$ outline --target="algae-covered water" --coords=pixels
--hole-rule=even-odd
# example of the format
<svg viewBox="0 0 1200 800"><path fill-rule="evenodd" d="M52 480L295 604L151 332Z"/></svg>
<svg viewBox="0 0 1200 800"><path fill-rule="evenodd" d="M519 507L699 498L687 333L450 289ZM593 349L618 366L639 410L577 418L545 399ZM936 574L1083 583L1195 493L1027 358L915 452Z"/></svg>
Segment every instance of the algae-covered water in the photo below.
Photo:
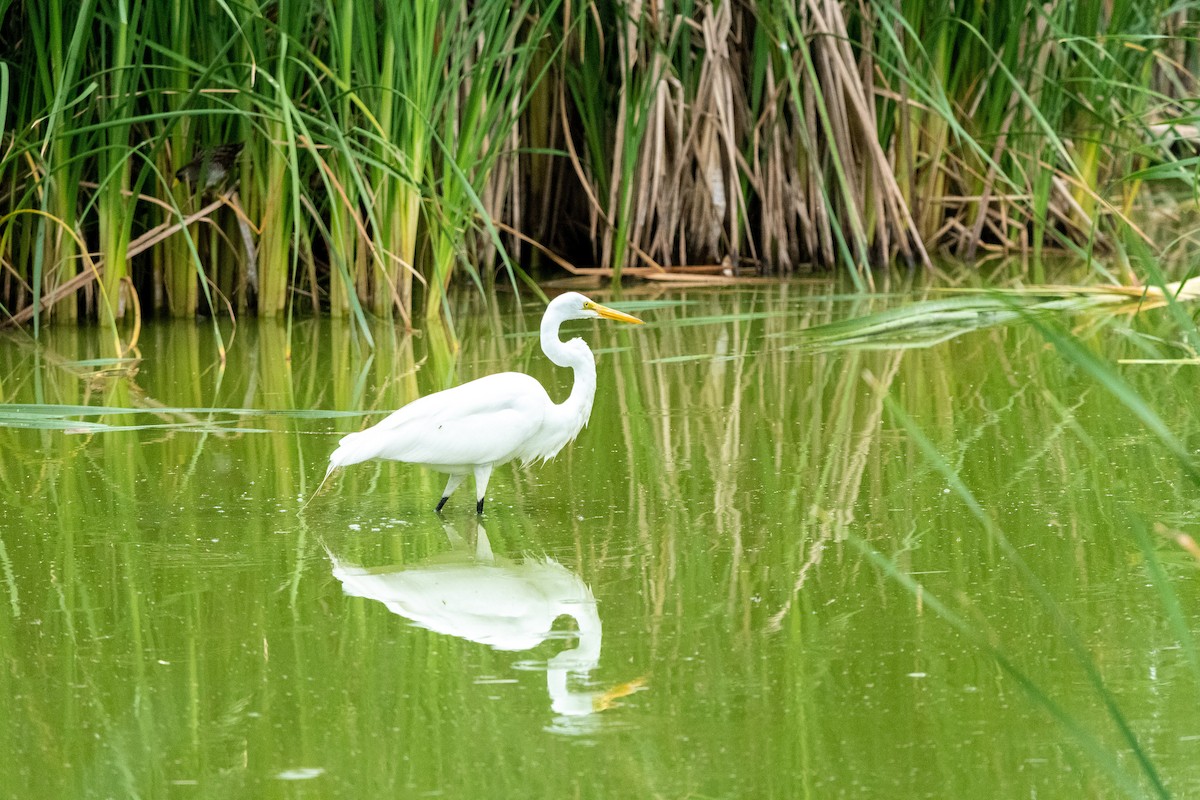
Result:
<svg viewBox="0 0 1200 800"><path fill-rule="evenodd" d="M589 426L569 448L545 466L497 468L479 519L468 487L433 514L445 478L408 465L364 463L337 475L301 514L339 434L363 428L414 397L498 370L526 370L562 400L571 377L542 358L536 336L540 305L456 299L459 352L433 330L414 337L377 324L373 351L339 321L238 322L222 367L210 323L146 323L134 362L103 360L99 331L51 327L40 346L17 334L0 343L0 798L518 797L551 798L1104 797L1143 794L1200 795L1200 673L1190 635L1200 624L1200 564L1178 536L1200 532L1196 482L1138 410L1151 412L1189 453L1200 443L1196 366L1119 363L1163 351L1173 336L1169 316L1085 317L987 327L926 347L812 347L805 329L913 301L910 296L847 297L820 283L595 297L643 317L647 326L570 323L597 351L599 390ZM1063 326L1139 399L1133 406L1049 339L1045 325Z"/></svg>

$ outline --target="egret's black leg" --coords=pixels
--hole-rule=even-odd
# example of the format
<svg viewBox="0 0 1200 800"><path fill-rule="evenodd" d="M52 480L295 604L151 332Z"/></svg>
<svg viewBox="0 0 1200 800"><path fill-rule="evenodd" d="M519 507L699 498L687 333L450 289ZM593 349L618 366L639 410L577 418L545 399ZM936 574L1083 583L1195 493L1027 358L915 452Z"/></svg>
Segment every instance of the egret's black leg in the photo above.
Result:
<svg viewBox="0 0 1200 800"><path fill-rule="evenodd" d="M492 470L492 464L483 464L475 467L474 471L477 496L477 515L482 515L486 490Z"/></svg>
<svg viewBox="0 0 1200 800"><path fill-rule="evenodd" d="M435 513L441 513L442 509L452 494L465 479L466 475L450 475L442 496L435 509Z"/></svg>

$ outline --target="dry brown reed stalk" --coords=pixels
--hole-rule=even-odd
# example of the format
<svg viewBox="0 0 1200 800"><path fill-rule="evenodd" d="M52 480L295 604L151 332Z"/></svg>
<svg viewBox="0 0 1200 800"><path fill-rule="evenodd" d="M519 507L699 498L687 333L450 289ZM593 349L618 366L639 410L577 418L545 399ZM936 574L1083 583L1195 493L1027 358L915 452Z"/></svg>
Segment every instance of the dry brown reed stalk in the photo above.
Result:
<svg viewBox="0 0 1200 800"><path fill-rule="evenodd" d="M581 161L573 143L569 124L566 114L566 104L560 94L560 121L564 135L564 142L567 146L567 154L581 188L587 197L589 214L591 219L591 230L594 237L598 227L598 221L602 220L608 229L615 230L616 226L601 205L586 175ZM627 243L632 251L643 261L655 269L664 269L653 258L631 241Z"/></svg>
<svg viewBox="0 0 1200 800"><path fill-rule="evenodd" d="M863 152L859 188L860 213L873 211L880 225L876 248L883 260L890 260L892 238L899 253L907 262L930 266L929 259L895 178L891 165L880 144L874 110L871 77L874 71L868 55L858 64L850 47L843 5L833 0L807 0L817 32L836 44L821 55L832 74L827 79L841 87L840 97L845 106L836 109L838 118L846 121L840 149L846 153Z"/></svg>
<svg viewBox="0 0 1200 800"><path fill-rule="evenodd" d="M745 66L738 63L731 4L723 3L718 6L707 6L700 23L704 54L690 115L691 128L683 150L692 154L691 176L683 171L680 178L689 179L694 189L688 193L682 185L680 195L692 197L691 212L677 247L677 263L690 263L687 241L700 242L700 254L722 255L735 261L741 253L741 242L745 241L752 256L757 257L752 238L743 238L743 227L748 215L747 202L740 185L739 144L746 126L745 113L746 104L739 77Z"/></svg>
<svg viewBox="0 0 1200 800"><path fill-rule="evenodd" d="M787 274L798 269L801 252L833 260L832 241L820 235L822 230L812 224L803 173L789 169L787 165L797 163L796 142L788 133L787 109L777 101L786 86L777 79L775 62L769 60L765 66L765 92L767 99L754 126L748 180L761 200L760 229L763 256Z"/></svg>

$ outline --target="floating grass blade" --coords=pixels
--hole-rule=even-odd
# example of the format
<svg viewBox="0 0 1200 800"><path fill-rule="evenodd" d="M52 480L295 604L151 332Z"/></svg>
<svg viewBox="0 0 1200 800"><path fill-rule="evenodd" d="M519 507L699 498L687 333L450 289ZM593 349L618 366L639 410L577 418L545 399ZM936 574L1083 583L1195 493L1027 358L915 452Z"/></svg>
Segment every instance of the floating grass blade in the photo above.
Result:
<svg viewBox="0 0 1200 800"><path fill-rule="evenodd" d="M339 411L319 409L265 409L178 407L155 406L142 408L37 404L0 404L0 427L42 430L55 430L88 434L150 430L231 433L278 433L274 428L241 427L240 419L251 418L308 420L327 419L360 418L376 412L368 411ZM121 425L90 420L98 416L105 418L148 415L170 421Z"/></svg>
<svg viewBox="0 0 1200 800"><path fill-rule="evenodd" d="M806 329L799 334L804 346L819 348L839 348L848 347L882 349L897 347L928 347L975 330L1008 323L1020 318L1019 301L990 295L954 297L908 304L861 317L846 319Z"/></svg>

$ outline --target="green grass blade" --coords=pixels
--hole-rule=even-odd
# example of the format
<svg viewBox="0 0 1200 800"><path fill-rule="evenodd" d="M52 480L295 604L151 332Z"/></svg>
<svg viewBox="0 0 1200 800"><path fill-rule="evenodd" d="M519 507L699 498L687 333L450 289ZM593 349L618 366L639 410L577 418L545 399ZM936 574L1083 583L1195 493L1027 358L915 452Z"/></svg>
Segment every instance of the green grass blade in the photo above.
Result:
<svg viewBox="0 0 1200 800"><path fill-rule="evenodd" d="M954 468L941 454L925 434L891 396L884 396L885 407L900 424L933 468L946 480L954 494L967 506L992 540L996 542L1009 560L1015 566L1069 646L1127 745L1133 752L1142 770L1155 787L1160 796L1169 796L1152 762L1105 683L1090 652L1053 597L990 515L982 506Z"/></svg>
<svg viewBox="0 0 1200 800"><path fill-rule="evenodd" d="M1190 480L1200 486L1200 475L1192 455L1162 419L1130 385L1115 372L1113 368L1073 338L1052 324L1029 316L1030 323L1057 349L1067 362L1082 369L1137 417L1162 443L1175 457Z"/></svg>
<svg viewBox="0 0 1200 800"><path fill-rule="evenodd" d="M1119 755L1109 750L1073 716L1057 703L1027 674L1014 663L998 645L946 605L885 556L855 534L848 534L848 540L874 563L879 570L901 586L959 632L977 648L989 654L1000 668L1021 687L1028 697L1047 711L1051 717L1063 727L1080 747L1108 775L1124 794L1131 797L1144 797L1145 792L1135 779L1121 769ZM1157 796L1165 798L1171 796L1153 774L1151 780L1155 787Z"/></svg>
<svg viewBox="0 0 1200 800"><path fill-rule="evenodd" d="M1193 631L1175 590L1159 559L1150 534L1141 519L1135 519L1132 529L1142 553L1147 572L1163 607L1170 627L1185 655L1197 685L1200 686L1200 654Z"/></svg>

